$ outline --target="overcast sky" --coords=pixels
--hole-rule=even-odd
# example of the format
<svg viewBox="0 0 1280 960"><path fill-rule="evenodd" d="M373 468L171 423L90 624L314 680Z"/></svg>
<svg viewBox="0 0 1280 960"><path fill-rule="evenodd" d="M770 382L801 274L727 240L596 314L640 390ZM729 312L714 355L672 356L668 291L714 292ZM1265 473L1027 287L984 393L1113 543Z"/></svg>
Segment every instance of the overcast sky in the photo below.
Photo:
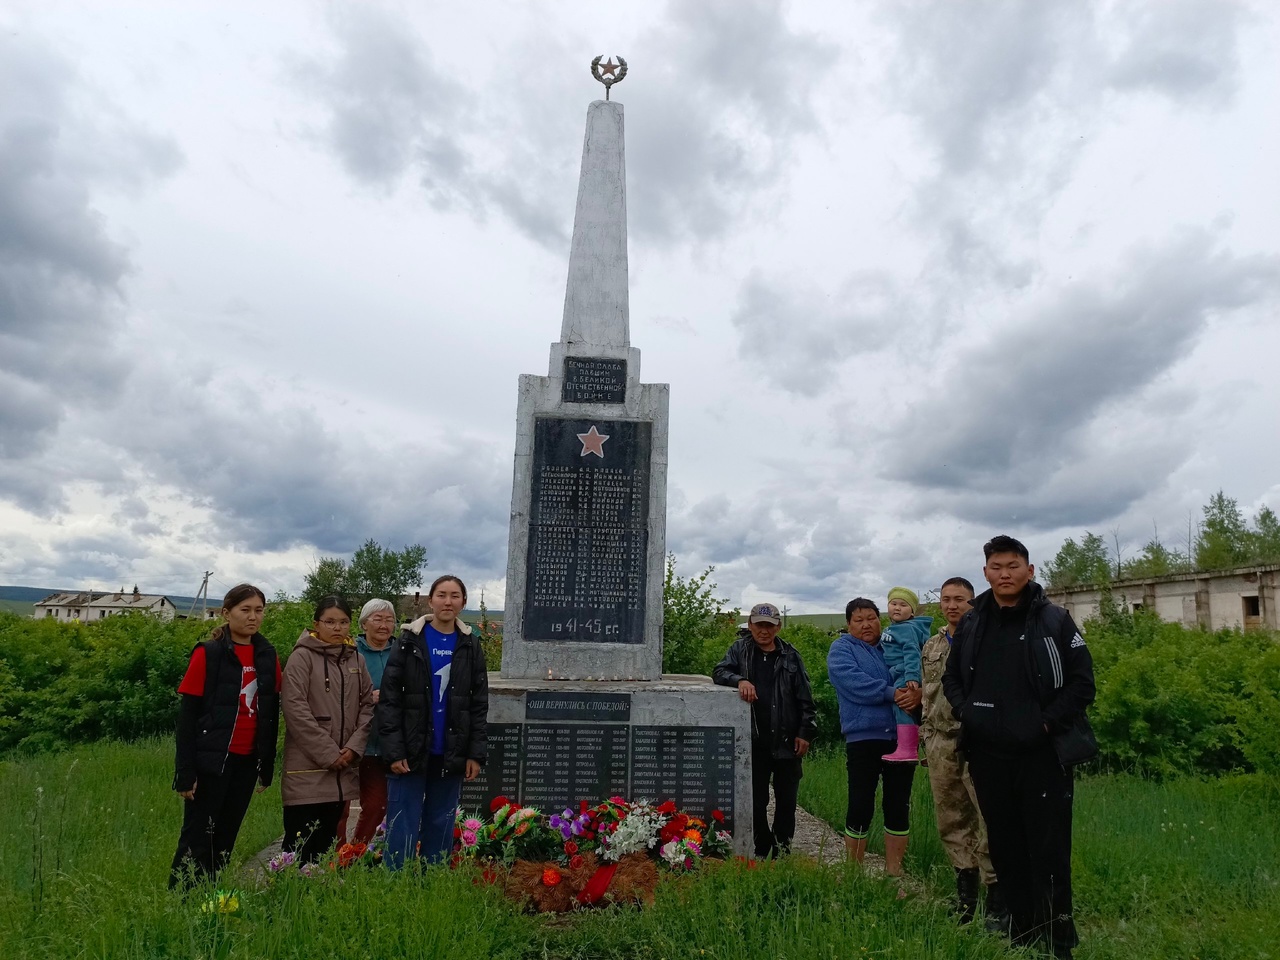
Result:
<svg viewBox="0 0 1280 960"><path fill-rule="evenodd" d="M952 574L980 577L982 541L1000 531L1023 537L1041 562L1069 535L1116 528L1134 551L1156 530L1176 549L1194 512L1221 486L1249 512L1280 504L1280 113L1280 6L1219 1L847 3L687 0L669 3L74 3L10 0L0 10L0 583L193 593L209 568L214 596L242 579L295 594L318 556L348 555L365 539L427 547L430 575L456 571L502 606L518 374L543 372L559 330L586 105L602 93L587 71L595 54L626 57L630 74L613 92L626 106L632 341L643 353L642 380L672 385L668 545L687 575L714 563L721 594L743 607L765 599L815 613L902 583L924 592Z"/></svg>

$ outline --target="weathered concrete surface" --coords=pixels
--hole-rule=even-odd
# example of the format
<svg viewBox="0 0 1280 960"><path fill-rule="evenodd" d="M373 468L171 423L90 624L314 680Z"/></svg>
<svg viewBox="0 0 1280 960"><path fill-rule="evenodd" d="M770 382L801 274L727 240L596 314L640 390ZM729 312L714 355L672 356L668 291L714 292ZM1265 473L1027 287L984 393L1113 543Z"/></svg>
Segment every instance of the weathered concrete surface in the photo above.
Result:
<svg viewBox="0 0 1280 960"><path fill-rule="evenodd" d="M626 347L629 343L628 268L623 105L618 102L594 101L588 109L560 342L583 343L600 347Z"/></svg>
<svg viewBox="0 0 1280 960"><path fill-rule="evenodd" d="M504 616L501 672L504 677L530 679L559 679L588 679L657 680L661 675L662 651L663 591L668 453L669 389L666 384L639 384L637 351L637 363L629 365L626 403L622 404L573 404L571 409L561 402L563 364L553 377L520 376ZM648 421L652 424L647 532L644 640L642 644L594 643L583 641L560 641L529 637L524 626L532 487L535 419L545 414L587 419Z"/></svg>
<svg viewBox="0 0 1280 960"><path fill-rule="evenodd" d="M527 692L575 693L625 693L631 696L630 726L730 727L734 728L734 816L736 824L734 847L736 853L749 856L752 852L751 725L749 707L739 698L736 689L715 685L707 676L662 674L659 679L645 683L605 681L589 682L530 680L502 677L491 673L489 681L489 705L488 720L492 723L525 723L525 696Z"/></svg>

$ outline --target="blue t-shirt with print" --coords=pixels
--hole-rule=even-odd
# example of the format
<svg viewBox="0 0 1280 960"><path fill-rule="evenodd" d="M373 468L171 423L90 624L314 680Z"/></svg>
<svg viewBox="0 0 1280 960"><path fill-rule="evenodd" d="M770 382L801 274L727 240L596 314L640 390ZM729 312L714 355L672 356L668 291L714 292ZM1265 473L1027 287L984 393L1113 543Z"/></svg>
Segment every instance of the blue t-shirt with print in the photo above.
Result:
<svg viewBox="0 0 1280 960"><path fill-rule="evenodd" d="M427 649L432 675L431 679L432 697L432 741L430 752L434 755L443 755L445 748L445 736L447 725L447 707L446 700L452 662L456 646L457 632L443 634L427 623L423 636Z"/></svg>

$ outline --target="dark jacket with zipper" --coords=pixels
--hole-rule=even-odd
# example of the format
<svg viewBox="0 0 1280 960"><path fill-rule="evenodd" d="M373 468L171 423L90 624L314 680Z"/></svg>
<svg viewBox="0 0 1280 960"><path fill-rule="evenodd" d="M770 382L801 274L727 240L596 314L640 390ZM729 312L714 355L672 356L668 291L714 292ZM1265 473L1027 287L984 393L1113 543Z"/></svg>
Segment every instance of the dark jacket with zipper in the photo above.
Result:
<svg viewBox="0 0 1280 960"><path fill-rule="evenodd" d="M812 742L817 735L816 713L809 679L801 657L794 647L780 639L775 639L780 656L775 669L771 705L772 743L766 745L774 759L796 759L794 740L798 738ZM749 635L735 641L712 672L715 684L736 687L743 679L753 683L760 651L753 638ZM752 714L753 743L760 738L754 710Z"/></svg>
<svg viewBox="0 0 1280 960"><path fill-rule="evenodd" d="M973 607L958 623L942 680L943 690L961 727L960 748L969 750L975 747L1021 751L1049 744L1051 736L1066 732L1096 697L1091 655L1071 615L1063 607L1050 603L1039 584L1030 582L1020 603L1025 605L1019 638L1024 683L1009 691L997 691L1003 699L978 702L974 697L976 671L984 642L996 629L1001 610L990 589L973 600ZM1011 730L1022 724L1027 713L1033 711L1041 732L1031 742L1011 739Z"/></svg>
<svg viewBox="0 0 1280 960"><path fill-rule="evenodd" d="M242 687L242 665L234 651L233 642L225 628L221 628L208 640L196 646L204 649L205 665L204 696L182 695L177 726L174 789L181 792L190 790L201 775L219 775L223 772L237 718ZM258 686L254 756L257 762L259 783L266 787L272 782L275 762L280 711L280 697L276 685L278 657L274 647L260 634L255 634L251 641Z"/></svg>
<svg viewBox="0 0 1280 960"><path fill-rule="evenodd" d="M393 644L382 678L376 716L380 756L388 764L407 759L411 772L425 770L433 738L433 719L431 697L431 667L423 642L424 626L434 618L426 614L404 628ZM442 776L462 775L467 759L484 764L488 759L487 738L488 691L486 662L478 637L470 626L457 619L455 649L446 690L446 716Z"/></svg>
<svg viewBox="0 0 1280 960"><path fill-rule="evenodd" d="M352 644L324 642L309 631L303 631L283 670L282 708L286 725L281 799L285 806L336 802L359 798L358 759L363 755L373 718L372 684L363 658ZM341 770L329 769L345 749L351 750L356 759Z"/></svg>

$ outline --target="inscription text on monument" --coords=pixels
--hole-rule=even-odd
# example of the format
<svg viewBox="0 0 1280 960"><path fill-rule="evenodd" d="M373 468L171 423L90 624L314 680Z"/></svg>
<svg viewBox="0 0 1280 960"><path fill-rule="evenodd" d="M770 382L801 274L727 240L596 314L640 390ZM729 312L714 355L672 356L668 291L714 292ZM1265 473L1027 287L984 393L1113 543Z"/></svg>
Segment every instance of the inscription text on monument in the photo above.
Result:
<svg viewBox="0 0 1280 960"><path fill-rule="evenodd" d="M603 421L539 417L535 422L525 607L525 639L643 644L648 544L649 464L652 423L634 421Z"/></svg>

